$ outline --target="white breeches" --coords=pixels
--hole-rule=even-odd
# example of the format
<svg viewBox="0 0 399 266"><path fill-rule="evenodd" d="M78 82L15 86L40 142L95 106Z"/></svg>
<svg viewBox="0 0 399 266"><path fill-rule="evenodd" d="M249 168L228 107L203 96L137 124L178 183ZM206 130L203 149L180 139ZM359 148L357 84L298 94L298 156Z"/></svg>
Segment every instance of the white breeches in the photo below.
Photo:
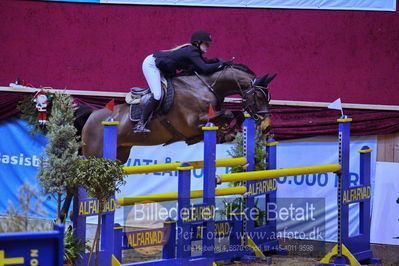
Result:
<svg viewBox="0 0 399 266"><path fill-rule="evenodd" d="M155 63L155 59L152 55L148 55L144 60L142 65L142 69L148 85L153 95L156 100L160 100L161 98L162 89L161 84L161 73L159 69L157 67Z"/></svg>

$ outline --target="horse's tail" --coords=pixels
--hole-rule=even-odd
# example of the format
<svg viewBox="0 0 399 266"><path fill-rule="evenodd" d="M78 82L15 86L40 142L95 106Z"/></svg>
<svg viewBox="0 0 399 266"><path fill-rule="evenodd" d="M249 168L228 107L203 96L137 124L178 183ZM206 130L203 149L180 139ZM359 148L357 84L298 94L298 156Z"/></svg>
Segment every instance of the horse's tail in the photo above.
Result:
<svg viewBox="0 0 399 266"><path fill-rule="evenodd" d="M90 106L86 105L81 105L75 110L74 114L75 118L74 125L77 130L77 135L80 136L81 136L82 130L86 122L91 114L94 110L94 108Z"/></svg>

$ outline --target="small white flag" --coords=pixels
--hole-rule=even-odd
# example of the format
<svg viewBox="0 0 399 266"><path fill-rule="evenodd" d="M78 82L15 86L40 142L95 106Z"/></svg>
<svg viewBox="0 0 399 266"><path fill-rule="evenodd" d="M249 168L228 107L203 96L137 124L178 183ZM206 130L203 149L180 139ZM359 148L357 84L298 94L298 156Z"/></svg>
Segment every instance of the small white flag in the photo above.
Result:
<svg viewBox="0 0 399 266"><path fill-rule="evenodd" d="M342 115L343 115L343 112L341 100L339 97L338 99L328 105L329 110L330 109L333 109L340 110Z"/></svg>

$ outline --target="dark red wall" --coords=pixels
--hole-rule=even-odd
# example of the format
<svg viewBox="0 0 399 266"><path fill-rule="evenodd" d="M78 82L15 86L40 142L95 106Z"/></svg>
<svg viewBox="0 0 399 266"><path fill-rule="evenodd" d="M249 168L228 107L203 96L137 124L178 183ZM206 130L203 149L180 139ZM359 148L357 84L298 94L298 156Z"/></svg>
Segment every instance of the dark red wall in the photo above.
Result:
<svg viewBox="0 0 399 266"><path fill-rule="evenodd" d="M205 29L212 32L215 42L208 55L228 59L234 56L237 62L245 63L258 74L277 72L279 76L273 83L271 89L273 99L285 100L332 101L339 97L347 103L390 104L395 105L399 103L399 16L397 12L333 11L268 9L212 8L91 4L80 4L28 1L0 0L0 86L6 86L20 77L36 86L51 86L58 89L94 90L103 91L125 91L133 85L145 86L141 70L141 63L145 56L157 50L170 48L187 41L192 31L198 29Z"/></svg>

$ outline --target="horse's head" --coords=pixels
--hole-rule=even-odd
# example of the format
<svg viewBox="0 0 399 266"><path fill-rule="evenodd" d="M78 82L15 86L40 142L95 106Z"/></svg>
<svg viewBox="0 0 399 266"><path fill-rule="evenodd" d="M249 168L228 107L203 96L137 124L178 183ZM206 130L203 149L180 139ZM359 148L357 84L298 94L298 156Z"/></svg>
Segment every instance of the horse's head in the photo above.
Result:
<svg viewBox="0 0 399 266"><path fill-rule="evenodd" d="M244 110L248 112L251 117L256 121L258 129L266 134L270 130L271 124L271 114L269 108L270 94L268 89L268 85L276 76L276 74L270 76L266 75L260 77L253 80L252 85L242 91L243 105Z"/></svg>
<svg viewBox="0 0 399 266"><path fill-rule="evenodd" d="M257 126L264 134L268 133L271 126L271 121L269 107L270 95L268 89L268 84L275 78L276 74L270 76L265 75L256 79L256 74L245 65L241 64L233 64L227 66L220 71L213 74L210 78L208 88L211 88L220 99L237 93L241 95L243 109L248 112L251 117L256 121Z"/></svg>

